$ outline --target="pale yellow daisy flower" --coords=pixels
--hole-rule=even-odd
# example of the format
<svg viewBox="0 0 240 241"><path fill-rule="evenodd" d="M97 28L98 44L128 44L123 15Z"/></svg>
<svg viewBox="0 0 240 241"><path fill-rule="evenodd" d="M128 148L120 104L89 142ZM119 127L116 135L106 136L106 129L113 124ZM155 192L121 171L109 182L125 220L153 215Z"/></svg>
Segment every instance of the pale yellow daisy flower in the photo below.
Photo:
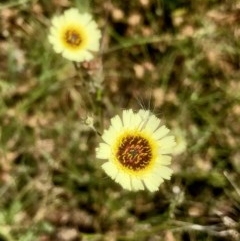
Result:
<svg viewBox="0 0 240 241"><path fill-rule="evenodd" d="M152 192L158 190L160 184L166 179L170 179L173 171L168 166L171 162L171 158L168 154L172 153L175 143L174 136L168 136L169 130L165 125L160 125L160 120L153 114L149 111L141 110L135 113L131 110L124 110L122 114L122 118L118 115L111 119L111 125L109 129L105 130L102 136L103 141L96 150L96 158L108 160L101 166L107 174L124 188L133 191L147 189Z"/></svg>
<svg viewBox="0 0 240 241"><path fill-rule="evenodd" d="M77 8L73 8L66 10L63 14L59 16L55 16L52 20L52 25L50 28L50 33L48 37L49 41L52 45L54 50L58 53L62 53L62 56L72 61L80 62L84 61L88 61L94 58L94 54L93 53L99 50L100 43L101 33L97 26L96 22L93 20L91 15L87 13L80 13Z"/></svg>

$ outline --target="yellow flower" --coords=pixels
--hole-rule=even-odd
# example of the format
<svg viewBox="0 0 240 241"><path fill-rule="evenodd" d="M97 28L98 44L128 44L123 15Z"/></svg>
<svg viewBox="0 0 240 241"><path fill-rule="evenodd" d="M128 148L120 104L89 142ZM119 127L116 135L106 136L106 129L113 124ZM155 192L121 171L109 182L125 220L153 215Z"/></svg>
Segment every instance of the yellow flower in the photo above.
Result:
<svg viewBox="0 0 240 241"><path fill-rule="evenodd" d="M158 190L160 184L166 179L170 179L172 171L168 166L171 162L171 158L168 154L172 152L175 145L175 141L173 136L167 136L169 130L164 125L160 125L160 120L149 111L141 110L136 113L131 110L124 110L121 117L117 115L111 119L111 125L109 129L105 130L102 136L103 141L96 150L96 158L109 160L101 166L108 175L125 189L136 191L139 190L147 189L152 192Z"/></svg>
<svg viewBox="0 0 240 241"><path fill-rule="evenodd" d="M63 15L59 16L55 16L52 20L52 25L50 29L50 33L48 37L49 41L52 45L54 50L58 53L62 53L62 56L72 61L80 62L84 61L88 61L94 58L93 52L97 52L99 49L101 33L91 15L87 13L80 13L76 8L72 8L65 11Z"/></svg>
<svg viewBox="0 0 240 241"><path fill-rule="evenodd" d="M187 145L186 136L185 132L184 132L180 129L179 128L175 128L172 132L174 134L176 142L176 146L175 146L173 151L172 154L175 155L179 155L186 151Z"/></svg>

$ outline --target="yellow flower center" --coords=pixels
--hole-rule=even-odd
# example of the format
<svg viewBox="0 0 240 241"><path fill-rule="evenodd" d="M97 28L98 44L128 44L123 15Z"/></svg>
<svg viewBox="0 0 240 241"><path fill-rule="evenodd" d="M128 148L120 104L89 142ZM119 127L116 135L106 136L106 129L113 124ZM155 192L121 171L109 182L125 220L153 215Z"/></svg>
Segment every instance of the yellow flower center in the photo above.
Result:
<svg viewBox="0 0 240 241"><path fill-rule="evenodd" d="M87 42L87 37L85 31L78 26L69 26L65 28L62 33L63 34L62 36L63 42L66 48L74 50L80 49L84 48Z"/></svg>
<svg viewBox="0 0 240 241"><path fill-rule="evenodd" d="M121 140L120 141L116 154L116 156L121 165L126 168L133 171L139 171L144 169L149 165L152 160L153 155L152 150L152 148L148 140L143 137L144 136L134 135L126 135L128 136L123 136Z"/></svg>
<svg viewBox="0 0 240 241"><path fill-rule="evenodd" d="M79 32L78 32L74 30L68 30L67 32L66 30L65 37L65 41L70 45L74 47L78 47L81 44L82 40L80 35Z"/></svg>

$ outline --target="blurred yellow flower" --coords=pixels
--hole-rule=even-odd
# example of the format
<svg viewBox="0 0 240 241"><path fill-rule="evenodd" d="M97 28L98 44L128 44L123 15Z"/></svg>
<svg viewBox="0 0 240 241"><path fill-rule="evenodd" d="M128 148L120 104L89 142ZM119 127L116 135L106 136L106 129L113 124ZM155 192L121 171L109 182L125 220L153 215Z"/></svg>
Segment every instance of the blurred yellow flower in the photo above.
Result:
<svg viewBox="0 0 240 241"><path fill-rule="evenodd" d="M135 113L131 110L124 110L121 117L117 115L111 119L111 125L109 129L105 130L102 136L103 141L96 150L96 158L109 160L101 166L108 175L125 189L134 191L146 189L152 192L158 190L160 184L166 179L170 179L173 171L168 166L171 162L171 158L168 154L172 153L175 143L174 136L167 136L169 129L165 126L160 124L160 120L149 111L141 110Z"/></svg>
<svg viewBox="0 0 240 241"><path fill-rule="evenodd" d="M175 155L179 155L185 152L187 147L186 133L179 128L176 128L172 130L172 134L173 133L175 137L176 145L173 150L172 154Z"/></svg>
<svg viewBox="0 0 240 241"><path fill-rule="evenodd" d="M72 61L80 62L84 61L88 61L94 58L93 52L98 52L100 44L101 33L91 15L87 13L80 13L77 8L72 8L65 11L63 15L55 16L52 20L52 25L50 28L50 33L48 37L49 41L52 45L54 50L58 53L62 53L62 56Z"/></svg>

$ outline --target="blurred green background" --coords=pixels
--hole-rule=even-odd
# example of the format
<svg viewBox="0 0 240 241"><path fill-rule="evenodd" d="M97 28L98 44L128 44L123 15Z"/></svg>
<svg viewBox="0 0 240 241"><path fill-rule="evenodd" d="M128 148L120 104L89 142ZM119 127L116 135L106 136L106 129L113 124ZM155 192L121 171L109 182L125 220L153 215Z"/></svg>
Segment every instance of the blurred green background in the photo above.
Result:
<svg viewBox="0 0 240 241"><path fill-rule="evenodd" d="M23 0L14 1L0 0L0 7L0 203L0 241L78 241L116 241L134 240L139 241L195 241L240 240L240 106L240 0L159 0L113 1ZM86 118L92 115L97 130L101 133L109 124L109 119L126 108L138 109L145 108L154 112L176 135L178 145L171 166L175 172L172 179L161 185L159 191L155 193L144 191L133 193L124 190L107 177L101 168L102 162L95 157L95 150L100 138L86 123ZM77 7L92 13L103 34L101 50L95 61L76 66L55 53L47 41L51 17L71 7Z"/></svg>

